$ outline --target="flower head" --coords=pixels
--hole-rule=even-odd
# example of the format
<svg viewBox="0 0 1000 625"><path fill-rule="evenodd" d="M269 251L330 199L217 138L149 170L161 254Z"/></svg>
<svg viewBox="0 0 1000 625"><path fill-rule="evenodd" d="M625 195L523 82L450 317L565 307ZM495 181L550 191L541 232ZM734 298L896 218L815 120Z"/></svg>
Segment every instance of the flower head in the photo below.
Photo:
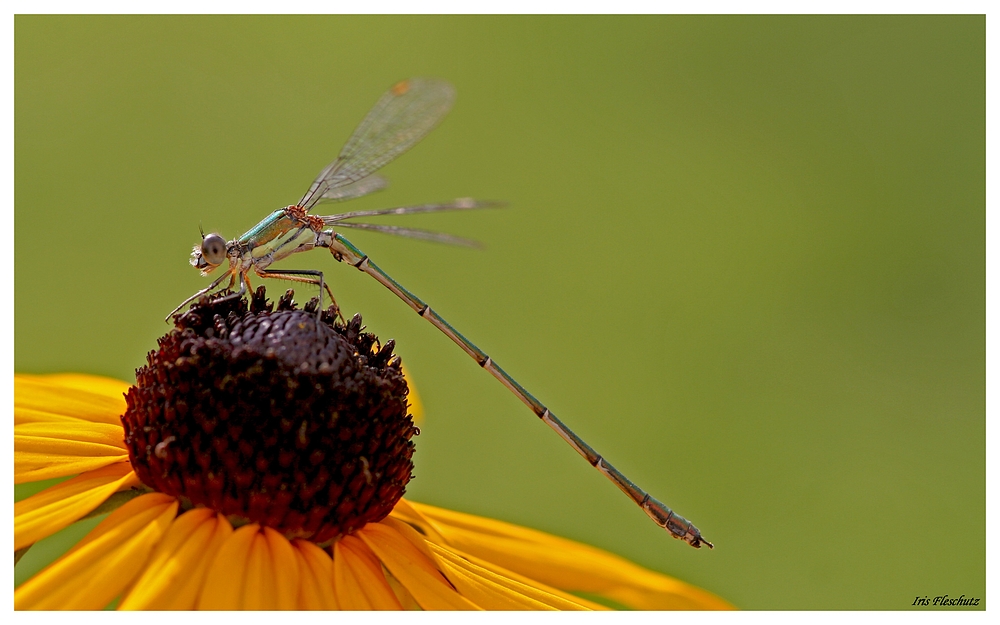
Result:
<svg viewBox="0 0 1000 625"><path fill-rule="evenodd" d="M298 310L287 294L272 311L261 290L248 302L237 299L206 301L179 318L138 372L136 385L83 375L15 376L15 483L76 476L15 504L15 549L22 553L32 544L85 517L110 510L110 514L66 554L15 590L16 609L100 609L117 600L119 609L599 609L603 607L573 593L591 593L639 609L730 608L711 593L636 566L603 551L516 526L411 502L401 498L412 471L414 424L406 381L391 341L383 345L362 329L360 317L336 324L332 311Z"/></svg>
<svg viewBox="0 0 1000 625"><path fill-rule="evenodd" d="M236 518L269 527L290 538L307 538L317 543L328 542L387 516L402 494L412 472L413 436L418 432L407 410L407 385L391 341L381 346L374 335L363 332L360 314L345 324L334 323L332 311L320 319L312 310L297 310L289 296L282 298L274 312L266 304L262 288L248 303L241 299L216 300L178 317L176 327L159 341L159 348L149 354L148 365L137 371L137 382L126 394L127 409L122 417L130 460L140 480L155 490Z"/></svg>

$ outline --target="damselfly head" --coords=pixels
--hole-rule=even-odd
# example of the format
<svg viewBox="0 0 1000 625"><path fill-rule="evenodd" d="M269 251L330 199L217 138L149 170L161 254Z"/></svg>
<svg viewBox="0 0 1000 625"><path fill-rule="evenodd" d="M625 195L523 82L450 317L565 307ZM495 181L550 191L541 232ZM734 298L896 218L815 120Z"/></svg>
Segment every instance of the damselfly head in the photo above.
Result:
<svg viewBox="0 0 1000 625"><path fill-rule="evenodd" d="M203 235L201 244L194 246L190 261L191 265L199 269L203 274L207 274L224 262L227 257L227 243L223 237L217 233L213 233L208 235Z"/></svg>

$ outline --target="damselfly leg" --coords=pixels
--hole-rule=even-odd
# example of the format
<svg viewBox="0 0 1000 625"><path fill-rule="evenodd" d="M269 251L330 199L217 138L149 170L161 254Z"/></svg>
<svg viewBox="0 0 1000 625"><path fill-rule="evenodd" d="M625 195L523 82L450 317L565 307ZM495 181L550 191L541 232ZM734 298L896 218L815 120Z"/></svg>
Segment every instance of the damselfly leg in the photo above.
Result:
<svg viewBox="0 0 1000 625"><path fill-rule="evenodd" d="M170 317L177 313L188 304L211 292L217 288L227 277L232 278L228 273L221 276L206 288L200 290L185 300L166 316L165 321L169 321Z"/></svg>
<svg viewBox="0 0 1000 625"><path fill-rule="evenodd" d="M271 270L266 269L262 270L257 270L257 274L263 278L278 279L282 279L301 283L312 284L319 287L319 304L317 310L317 314L321 313L323 309L323 301L322 301L324 290L329 297L334 310L334 315L346 324L346 320L342 315L340 309L332 292L329 286L325 281L323 272L315 270Z"/></svg>

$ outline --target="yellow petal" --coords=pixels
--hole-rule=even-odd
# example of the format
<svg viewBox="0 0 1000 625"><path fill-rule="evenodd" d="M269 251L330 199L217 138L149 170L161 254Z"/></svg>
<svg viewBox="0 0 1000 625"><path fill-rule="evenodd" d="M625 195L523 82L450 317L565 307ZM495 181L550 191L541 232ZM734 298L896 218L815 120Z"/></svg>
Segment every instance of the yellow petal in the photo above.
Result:
<svg viewBox="0 0 1000 625"><path fill-rule="evenodd" d="M15 426L27 423L44 422L85 422L75 417L68 416L30 408L17 408L14 417L14 424Z"/></svg>
<svg viewBox="0 0 1000 625"><path fill-rule="evenodd" d="M225 517L205 508L197 508L184 513L173 522L157 546L141 574L119 604L118 610L191 610L195 608L202 583L215 556L222 544L233 531Z"/></svg>
<svg viewBox="0 0 1000 625"><path fill-rule="evenodd" d="M409 502L412 508L430 522L451 547L552 587L573 592L585 592L604 596L636 609L645 610L734 609L731 605L713 594L665 575L651 571L605 551L523 527L416 503Z"/></svg>
<svg viewBox="0 0 1000 625"><path fill-rule="evenodd" d="M235 610L243 608L243 592L249 555L260 529L257 524L248 524L237 529L227 536L212 561L198 600L197 610Z"/></svg>
<svg viewBox="0 0 1000 625"><path fill-rule="evenodd" d="M15 590L14 603L17 610L29 609L52 610L56 609L89 610L100 609L108 605L137 575L154 547L175 517L178 504L174 498L156 492L132 500L113 512L70 551L44 570Z"/></svg>
<svg viewBox="0 0 1000 625"><path fill-rule="evenodd" d="M294 552L289 541L273 529L265 527L255 535L248 554L241 608L249 610L291 610L296 608L298 596L299 570Z"/></svg>
<svg viewBox="0 0 1000 625"><path fill-rule="evenodd" d="M123 397L132 384L121 380L94 375L75 373L61 373L35 376L33 377L69 388L82 390L116 399Z"/></svg>
<svg viewBox="0 0 1000 625"><path fill-rule="evenodd" d="M412 377L404 363L401 367L403 375L407 382L408 386L408 393L407 398L410 405L409 411L414 421L418 423L423 420L424 412L423 406L415 386L412 381Z"/></svg>
<svg viewBox="0 0 1000 625"><path fill-rule="evenodd" d="M480 608L458 593L441 574L430 559L389 524L382 522L369 524L355 534L362 539L391 573L412 595L424 610L475 610Z"/></svg>
<svg viewBox="0 0 1000 625"><path fill-rule="evenodd" d="M129 387L124 382L93 376L66 374L43 376L14 374L14 410L16 423L21 412L26 410L35 413L46 413L90 421L120 426L120 417L127 407L122 393Z"/></svg>
<svg viewBox="0 0 1000 625"><path fill-rule="evenodd" d="M402 606L403 610L410 611L423 611L419 604L408 590L389 572L383 568L383 572L390 587Z"/></svg>
<svg viewBox="0 0 1000 625"><path fill-rule="evenodd" d="M121 425L77 421L52 421L23 423L14 427L14 478L16 484L77 474L119 462L128 457L123 438L124 434Z"/></svg>
<svg viewBox="0 0 1000 625"><path fill-rule="evenodd" d="M436 525L414 508L408 500L401 498L397 502L390 514L390 518L394 518L403 522L420 528L422 534L426 536L428 541L438 544L448 544L447 540L437 529Z"/></svg>
<svg viewBox="0 0 1000 625"><path fill-rule="evenodd" d="M300 577L298 609L307 610L335 610L339 609L336 599L333 583L333 560L325 551L309 541L297 540L292 542L299 565Z"/></svg>
<svg viewBox="0 0 1000 625"><path fill-rule="evenodd" d="M461 594L486 610L577 610L588 609L579 603L529 584L520 582L477 565L445 548L432 544L431 548L437 557L437 562L449 580Z"/></svg>
<svg viewBox="0 0 1000 625"><path fill-rule="evenodd" d="M96 508L114 493L141 484L127 461L83 473L76 477L53 486L14 504L14 546L15 550L32 544L70 525Z"/></svg>
<svg viewBox="0 0 1000 625"><path fill-rule="evenodd" d="M402 606L389 586L383 573L381 564L364 542L353 536L345 536L334 544L334 585L337 601L342 610L401 610Z"/></svg>
<svg viewBox="0 0 1000 625"><path fill-rule="evenodd" d="M291 543L281 534L270 528L264 528L264 534L270 555L270 565L273 571L274 583L267 591L276 595L276 609L283 610L296 610L298 600L298 589L300 582L300 574L298 561Z"/></svg>
<svg viewBox="0 0 1000 625"><path fill-rule="evenodd" d="M243 590L243 597L241 609L260 611L261 610L273 610L277 608L273 588L276 582L270 556L268 544L262 530L255 533L254 538L249 547Z"/></svg>
<svg viewBox="0 0 1000 625"><path fill-rule="evenodd" d="M380 522L391 527L429 556L453 586L464 596L480 607L489 610L532 610L553 609L560 610L605 609L603 606L584 600L478 559L424 537L409 525L391 517Z"/></svg>

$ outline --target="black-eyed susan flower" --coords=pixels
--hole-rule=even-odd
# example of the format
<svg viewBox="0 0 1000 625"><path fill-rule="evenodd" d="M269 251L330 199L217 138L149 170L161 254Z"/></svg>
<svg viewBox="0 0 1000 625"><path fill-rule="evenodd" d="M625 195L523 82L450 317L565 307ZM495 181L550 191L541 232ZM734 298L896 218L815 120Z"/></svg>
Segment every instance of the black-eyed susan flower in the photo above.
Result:
<svg viewBox="0 0 1000 625"><path fill-rule="evenodd" d="M68 552L15 590L15 609L100 609L117 602L118 609L493 609L603 609L581 595L598 596L635 609L726 609L732 606L708 592L635 565L606 552L540 532L401 499L412 469L415 406L391 342L383 345L361 328L360 316L343 325L311 308L299 311L286 295L272 311L260 291L250 302L231 300L204 303L180 318L138 372L136 385L87 375L15 376L15 483L70 477L15 504L15 554L85 517L110 510L110 514Z"/></svg>

